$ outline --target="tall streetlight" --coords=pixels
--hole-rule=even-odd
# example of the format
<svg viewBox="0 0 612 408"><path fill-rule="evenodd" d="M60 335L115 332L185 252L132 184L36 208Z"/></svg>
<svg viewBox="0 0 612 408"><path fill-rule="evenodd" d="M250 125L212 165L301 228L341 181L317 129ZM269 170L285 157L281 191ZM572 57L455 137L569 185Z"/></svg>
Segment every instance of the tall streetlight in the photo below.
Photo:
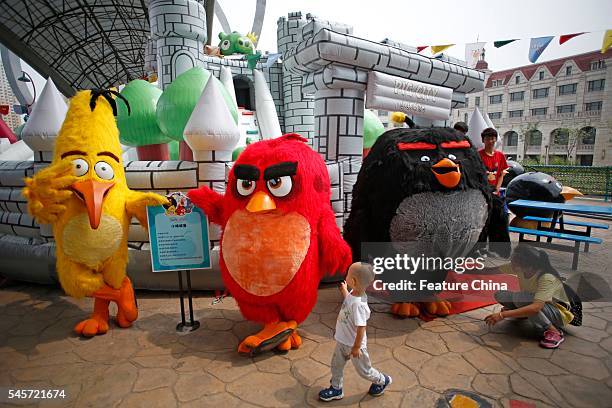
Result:
<svg viewBox="0 0 612 408"><path fill-rule="evenodd" d="M22 75L18 78L18 82L19 81L27 83L31 83L33 88L33 96L32 103L27 105L27 113L30 114L31 112L31 108L35 102L36 98L36 90L34 82L32 78L27 72L23 71L22 70Z"/></svg>

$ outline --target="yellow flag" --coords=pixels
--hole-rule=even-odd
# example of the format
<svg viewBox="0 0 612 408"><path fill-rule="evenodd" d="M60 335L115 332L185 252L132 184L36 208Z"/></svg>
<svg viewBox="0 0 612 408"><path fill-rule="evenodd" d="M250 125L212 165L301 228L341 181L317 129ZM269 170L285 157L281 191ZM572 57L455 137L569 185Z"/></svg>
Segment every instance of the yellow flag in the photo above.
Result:
<svg viewBox="0 0 612 408"><path fill-rule="evenodd" d="M602 54L606 52L612 45L612 30L607 30L604 35L601 51Z"/></svg>
<svg viewBox="0 0 612 408"><path fill-rule="evenodd" d="M432 53L435 54L439 53L455 45L456 44L449 44L445 45L439 45L431 46Z"/></svg>

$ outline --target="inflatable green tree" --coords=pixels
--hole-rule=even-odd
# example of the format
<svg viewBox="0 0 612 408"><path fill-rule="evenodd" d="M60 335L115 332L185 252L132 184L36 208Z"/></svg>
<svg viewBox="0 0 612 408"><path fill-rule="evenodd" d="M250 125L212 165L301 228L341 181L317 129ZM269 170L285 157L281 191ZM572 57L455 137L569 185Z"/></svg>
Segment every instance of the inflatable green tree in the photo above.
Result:
<svg viewBox="0 0 612 408"><path fill-rule="evenodd" d="M367 155L367 153L372 146L380 135L385 132L384 126L377 115L369 109L365 109L364 112L363 139L363 143L364 155Z"/></svg>
<svg viewBox="0 0 612 408"><path fill-rule="evenodd" d="M133 80L124 87L120 94L126 98L130 105L131 112L128 116L127 106L121 99L117 98L118 105L117 122L120 133L120 139L123 144L137 147L138 156L139 160L169 160L167 143L172 140L161 131L156 121L156 108L158 100L162 93L160 89L144 80Z"/></svg>
<svg viewBox="0 0 612 408"><path fill-rule="evenodd" d="M183 140L183 132L195 106L200 97L207 82L211 77L215 81L219 81L210 72L200 67L195 67L180 75L165 89L158 101L156 114L159 127L164 133L173 139L180 142L180 158L184 160L191 160L189 148ZM238 122L238 113L232 98L223 85L219 82L218 84L227 105L236 123Z"/></svg>

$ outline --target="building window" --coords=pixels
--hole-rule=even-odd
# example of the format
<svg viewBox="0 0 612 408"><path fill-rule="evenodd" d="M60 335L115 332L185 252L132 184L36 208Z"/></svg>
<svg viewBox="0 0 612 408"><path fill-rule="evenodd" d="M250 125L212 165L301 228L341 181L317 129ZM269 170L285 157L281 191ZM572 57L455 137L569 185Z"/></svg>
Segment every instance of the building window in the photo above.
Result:
<svg viewBox="0 0 612 408"><path fill-rule="evenodd" d="M501 80L493 80L492 82L492 86L495 87L502 86L503 84L503 80L499 79Z"/></svg>
<svg viewBox="0 0 612 408"><path fill-rule="evenodd" d="M557 106L557 113L571 113L575 112L575 104L570 104L568 105L561 105Z"/></svg>
<svg viewBox="0 0 612 408"><path fill-rule="evenodd" d="M542 116L547 114L547 107L544 107L540 108L533 108L531 111L531 115L534 116Z"/></svg>
<svg viewBox="0 0 612 408"><path fill-rule="evenodd" d="M595 128L591 126L588 126L581 129L580 134L581 137L579 141L579 144L584 145L593 145L595 144L596 132L596 128Z"/></svg>
<svg viewBox="0 0 612 408"><path fill-rule="evenodd" d="M596 101L598 102L593 102L585 103L585 111L601 111L602 109L602 101Z"/></svg>
<svg viewBox="0 0 612 408"><path fill-rule="evenodd" d="M479 107L480 105L480 97L478 96L476 97L475 98L475 106Z"/></svg>
<svg viewBox="0 0 612 408"><path fill-rule="evenodd" d="M592 61L590 65L590 70L596 70L605 69L606 67L605 60L600 60L596 61Z"/></svg>
<svg viewBox="0 0 612 408"><path fill-rule="evenodd" d="M539 80L544 80L544 75L545 75L544 71L540 71L539 74Z"/></svg>
<svg viewBox="0 0 612 408"><path fill-rule="evenodd" d="M592 166L593 164L593 155L579 155L578 157L580 166Z"/></svg>
<svg viewBox="0 0 612 408"><path fill-rule="evenodd" d="M545 98L548 97L549 88L538 88L540 89L535 89L532 91L533 99Z"/></svg>
<svg viewBox="0 0 612 408"><path fill-rule="evenodd" d="M502 103L502 94L498 94L500 95L493 95L489 96L489 104L498 104Z"/></svg>
<svg viewBox="0 0 612 408"><path fill-rule="evenodd" d="M519 84L520 82L520 76L517 75L515 78L515 84Z"/></svg>
<svg viewBox="0 0 612 408"><path fill-rule="evenodd" d="M530 146L541 146L542 142L542 132L536 129L531 129L533 130L528 131L526 135L527 137L527 145Z"/></svg>
<svg viewBox="0 0 612 408"><path fill-rule="evenodd" d="M598 79L600 80L596 80L588 81L587 86L587 88L588 92L601 91L603 91L605 87L605 79Z"/></svg>
<svg viewBox="0 0 612 408"><path fill-rule="evenodd" d="M514 92L510 93L510 98L511 102L518 101L523 101L524 99L524 91L519 91L521 92Z"/></svg>
<svg viewBox="0 0 612 408"><path fill-rule="evenodd" d="M503 145L509 147L513 147L518 145L518 133L514 131L509 131L504 134L504 141Z"/></svg>
<svg viewBox="0 0 612 408"><path fill-rule="evenodd" d="M523 110L513 110L508 112L510 118L522 117L523 115Z"/></svg>
<svg viewBox="0 0 612 408"><path fill-rule="evenodd" d="M575 82L574 84L570 84L562 85L558 87L558 93L561 97L561 95L565 95L576 94L576 91L577 85ZM572 67L567 67L570 68Z"/></svg>
<svg viewBox="0 0 612 408"><path fill-rule="evenodd" d="M502 113L503 112L492 112L488 113L490 119L501 119Z"/></svg>
<svg viewBox="0 0 612 408"><path fill-rule="evenodd" d="M557 128L551 132L551 141L552 139L554 145L567 145L569 141L569 133L568 129L562 128Z"/></svg>
<svg viewBox="0 0 612 408"><path fill-rule="evenodd" d="M468 123L468 113L464 113L464 122L467 123Z"/></svg>
<svg viewBox="0 0 612 408"><path fill-rule="evenodd" d="M566 72L566 76L568 76L572 74L572 66L567 66L565 72Z"/></svg>
<svg viewBox="0 0 612 408"><path fill-rule="evenodd" d="M469 106L469 99L470 98L466 97L465 102L465 107L468 108Z"/></svg>

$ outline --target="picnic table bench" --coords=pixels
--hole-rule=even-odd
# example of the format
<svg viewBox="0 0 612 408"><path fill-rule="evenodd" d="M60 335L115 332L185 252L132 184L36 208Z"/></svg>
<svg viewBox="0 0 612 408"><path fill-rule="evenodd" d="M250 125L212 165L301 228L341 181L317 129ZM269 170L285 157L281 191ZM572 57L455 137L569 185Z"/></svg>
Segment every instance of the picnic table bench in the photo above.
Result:
<svg viewBox="0 0 612 408"><path fill-rule="evenodd" d="M585 244L584 251L588 252L590 244L600 244L604 241L599 238L591 237L592 229L608 229L609 225L587 221L563 220L563 213L568 212L585 217L592 215L612 216L612 206L598 206L578 204L555 203L527 200L516 200L508 205L526 208L552 211L552 217L527 216L522 219L538 222L536 229L509 227L509 232L519 233L519 241L531 242L535 246L573 253L572 270L576 270L577 266L581 243ZM566 245L552 243L552 238L574 242L574 246L570 247ZM567 229L566 225L586 228L583 230ZM532 235L536 237L535 241L525 239L524 235ZM546 243L540 242L542 237L546 238ZM541 223L551 223L547 228Z"/></svg>

